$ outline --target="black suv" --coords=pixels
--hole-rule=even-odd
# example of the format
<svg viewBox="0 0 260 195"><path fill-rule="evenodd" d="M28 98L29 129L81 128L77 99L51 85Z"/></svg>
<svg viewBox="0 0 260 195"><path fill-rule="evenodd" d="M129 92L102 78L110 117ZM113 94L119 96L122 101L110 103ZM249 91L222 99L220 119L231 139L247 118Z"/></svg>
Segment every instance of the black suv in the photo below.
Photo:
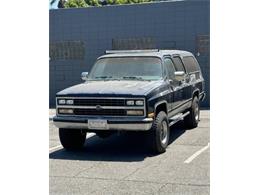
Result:
<svg viewBox="0 0 260 195"><path fill-rule="evenodd" d="M117 131L147 131L147 135L152 148L155 152L160 153L165 152L169 139L170 126L183 119L188 128L196 128L199 122L200 102L205 98L204 85L204 80L198 62L192 53L186 51L174 50L114 50L106 51L106 55L99 57L88 75L87 71L82 73L82 79L86 81L81 84L70 87L57 93L56 98L56 115L53 119L54 123L59 129L59 135L61 143L65 149L73 149L82 147L85 141L87 132L94 132L100 137L104 138Z"/></svg>

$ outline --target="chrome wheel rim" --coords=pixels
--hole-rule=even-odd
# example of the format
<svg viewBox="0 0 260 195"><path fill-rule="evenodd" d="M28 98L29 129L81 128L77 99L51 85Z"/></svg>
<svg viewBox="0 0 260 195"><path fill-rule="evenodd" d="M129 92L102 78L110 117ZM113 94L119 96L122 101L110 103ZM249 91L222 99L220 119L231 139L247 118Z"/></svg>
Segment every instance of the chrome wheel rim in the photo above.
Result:
<svg viewBox="0 0 260 195"><path fill-rule="evenodd" d="M162 144L166 144L168 137L168 129L167 122L165 121L163 121L161 127L161 137L160 135Z"/></svg>
<svg viewBox="0 0 260 195"><path fill-rule="evenodd" d="M195 111L194 115L195 113L195 120L198 121L199 119L199 108L198 104L195 104L195 108L194 113Z"/></svg>

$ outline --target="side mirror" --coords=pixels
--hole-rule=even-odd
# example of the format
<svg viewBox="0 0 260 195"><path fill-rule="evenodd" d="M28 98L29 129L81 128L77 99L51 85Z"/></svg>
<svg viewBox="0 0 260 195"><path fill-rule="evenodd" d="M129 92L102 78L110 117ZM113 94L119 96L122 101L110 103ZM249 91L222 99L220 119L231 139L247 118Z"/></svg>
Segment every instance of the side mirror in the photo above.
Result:
<svg viewBox="0 0 260 195"><path fill-rule="evenodd" d="M81 79L85 81L87 80L88 76L88 72L82 72L81 75Z"/></svg>
<svg viewBox="0 0 260 195"><path fill-rule="evenodd" d="M185 72L183 71L176 71L174 74L175 78L174 76L175 80L180 81L184 80Z"/></svg>

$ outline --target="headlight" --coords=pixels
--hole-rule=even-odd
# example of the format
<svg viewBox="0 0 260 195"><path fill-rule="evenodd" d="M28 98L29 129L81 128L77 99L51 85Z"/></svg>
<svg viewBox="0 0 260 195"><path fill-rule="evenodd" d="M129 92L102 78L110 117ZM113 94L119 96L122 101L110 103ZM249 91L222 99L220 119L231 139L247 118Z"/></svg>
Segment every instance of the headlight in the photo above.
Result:
<svg viewBox="0 0 260 195"><path fill-rule="evenodd" d="M144 105L144 101L142 100L127 100L126 103L127 106L135 106L133 105L139 106L143 106Z"/></svg>
<svg viewBox="0 0 260 195"><path fill-rule="evenodd" d="M130 100L126 101L126 103L128 106L132 106L136 104L135 103L134 100Z"/></svg>
<svg viewBox="0 0 260 195"><path fill-rule="evenodd" d="M66 100L66 104L69 105L73 105L74 101L72 100Z"/></svg>
<svg viewBox="0 0 260 195"><path fill-rule="evenodd" d="M144 105L144 101L142 100L138 100L134 103L138 106L143 106Z"/></svg>
<svg viewBox="0 0 260 195"><path fill-rule="evenodd" d="M144 115L144 111L142 110L127 110L127 115L140 116Z"/></svg>
<svg viewBox="0 0 260 195"><path fill-rule="evenodd" d="M69 105L73 105L74 104L74 100L70 99L66 100L67 99L59 99L58 102L59 105L65 105L65 104Z"/></svg>
<svg viewBox="0 0 260 195"><path fill-rule="evenodd" d="M58 104L65 104L67 102L63 99L59 99L58 102Z"/></svg>
<svg viewBox="0 0 260 195"><path fill-rule="evenodd" d="M61 108L63 109L58 109L58 113L61 114L73 114L73 109L65 109Z"/></svg>

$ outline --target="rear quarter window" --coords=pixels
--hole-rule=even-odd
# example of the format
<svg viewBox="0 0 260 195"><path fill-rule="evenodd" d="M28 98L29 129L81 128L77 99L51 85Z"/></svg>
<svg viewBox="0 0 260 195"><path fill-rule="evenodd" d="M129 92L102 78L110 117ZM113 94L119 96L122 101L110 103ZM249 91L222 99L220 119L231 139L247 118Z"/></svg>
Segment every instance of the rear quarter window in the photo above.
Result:
<svg viewBox="0 0 260 195"><path fill-rule="evenodd" d="M180 57L173 57L173 61L176 69L178 71L184 71L185 73L185 70L182 62L181 61Z"/></svg>
<svg viewBox="0 0 260 195"><path fill-rule="evenodd" d="M188 73L193 72L200 71L200 68L198 63L193 56L185 56L187 57L183 57L183 62Z"/></svg>

